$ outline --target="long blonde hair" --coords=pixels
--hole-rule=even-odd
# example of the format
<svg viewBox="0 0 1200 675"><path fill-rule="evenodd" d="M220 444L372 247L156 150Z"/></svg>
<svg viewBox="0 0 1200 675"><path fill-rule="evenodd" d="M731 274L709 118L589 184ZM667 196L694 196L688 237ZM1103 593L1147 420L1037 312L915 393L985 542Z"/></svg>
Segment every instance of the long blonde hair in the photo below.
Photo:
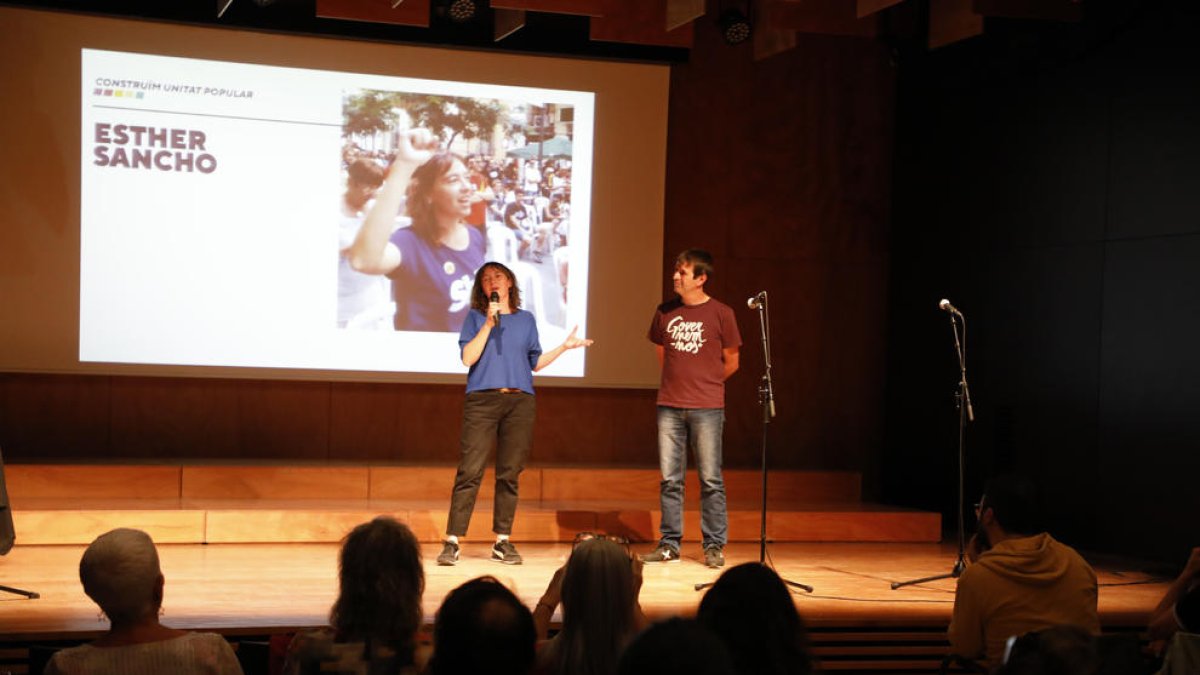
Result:
<svg viewBox="0 0 1200 675"><path fill-rule="evenodd" d="M576 675L611 675L615 673L620 654L636 630L635 616L636 600L631 557L625 548L610 540L597 538L582 542L573 551L568 561L562 584L563 627L556 639L553 664L557 673Z"/></svg>

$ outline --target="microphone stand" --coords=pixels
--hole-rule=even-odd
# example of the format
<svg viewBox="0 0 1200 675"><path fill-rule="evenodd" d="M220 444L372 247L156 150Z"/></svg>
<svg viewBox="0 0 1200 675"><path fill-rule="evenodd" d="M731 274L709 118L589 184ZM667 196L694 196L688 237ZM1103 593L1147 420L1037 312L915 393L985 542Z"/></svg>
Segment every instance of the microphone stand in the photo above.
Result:
<svg viewBox="0 0 1200 675"><path fill-rule="evenodd" d="M2 454L0 454L0 519L4 524L4 528L11 537L6 537L6 541L0 542L0 556L7 555L11 549L15 539L15 531L13 530L11 510L4 475L4 463ZM40 598L40 594L36 592L25 590L4 585L0 585L0 593L19 595L32 599Z"/></svg>
<svg viewBox="0 0 1200 675"><path fill-rule="evenodd" d="M964 485L965 432L967 422L973 422L974 418L966 371L966 359L965 350L966 334L965 317L954 308L946 310L950 313L950 318L954 339L954 344L959 363L960 377L955 397L955 406L958 413L958 468L957 486L958 490L957 517L957 535L958 551L956 560L949 573L905 581L891 583L892 590L911 585L949 578L959 579L967 564L965 550ZM959 327L960 321L962 336L960 342Z"/></svg>
<svg viewBox="0 0 1200 675"><path fill-rule="evenodd" d="M40 594L33 591L29 591L7 586L0 585L0 592L18 595L31 599L36 599L40 598Z"/></svg>
<svg viewBox="0 0 1200 675"><path fill-rule="evenodd" d="M767 566L767 527L768 463L768 425L776 413L771 374L771 362L769 338L769 318L767 310L767 294L764 290L759 296L751 299L751 307L758 310L761 338L763 349L765 370L758 389L758 401L762 409L762 430L761 453L762 491L760 529L760 550L759 563ZM781 580L789 587L800 589L808 593L814 592L812 586L787 579L780 576ZM713 582L697 583L694 588L698 591L711 586Z"/></svg>

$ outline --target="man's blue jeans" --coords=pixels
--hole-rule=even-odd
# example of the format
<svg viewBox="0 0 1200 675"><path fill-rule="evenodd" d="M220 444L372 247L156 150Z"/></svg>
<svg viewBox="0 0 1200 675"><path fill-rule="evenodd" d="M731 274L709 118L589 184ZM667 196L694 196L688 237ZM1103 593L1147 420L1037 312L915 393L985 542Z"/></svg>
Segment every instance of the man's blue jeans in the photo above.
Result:
<svg viewBox="0 0 1200 675"><path fill-rule="evenodd" d="M662 479L660 486L661 519L660 528L661 536L660 543L679 549L683 531L684 486L688 449L692 449L698 468L701 491L701 528L704 547L723 546L727 543L727 514L726 497L722 474L722 443L724 412L723 408L689 409L659 406L657 412L659 456Z"/></svg>

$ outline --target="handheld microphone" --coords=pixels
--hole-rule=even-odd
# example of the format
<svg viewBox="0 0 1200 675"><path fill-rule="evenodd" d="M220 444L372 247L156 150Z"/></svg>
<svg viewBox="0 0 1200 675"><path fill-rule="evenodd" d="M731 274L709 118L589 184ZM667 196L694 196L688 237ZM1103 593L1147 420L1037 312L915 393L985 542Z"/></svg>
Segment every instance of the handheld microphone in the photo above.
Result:
<svg viewBox="0 0 1200 675"><path fill-rule="evenodd" d="M500 315L499 306L500 300L498 292L493 290L490 295L489 300L492 306L490 310L495 312L495 323L498 328L500 321Z"/></svg>
<svg viewBox="0 0 1200 675"><path fill-rule="evenodd" d="M942 299L939 303L939 308L943 311L960 316L961 318L962 314L948 299Z"/></svg>
<svg viewBox="0 0 1200 675"><path fill-rule="evenodd" d="M758 309L765 305L767 297L766 291L764 290L751 297L747 301L747 306L751 309Z"/></svg>

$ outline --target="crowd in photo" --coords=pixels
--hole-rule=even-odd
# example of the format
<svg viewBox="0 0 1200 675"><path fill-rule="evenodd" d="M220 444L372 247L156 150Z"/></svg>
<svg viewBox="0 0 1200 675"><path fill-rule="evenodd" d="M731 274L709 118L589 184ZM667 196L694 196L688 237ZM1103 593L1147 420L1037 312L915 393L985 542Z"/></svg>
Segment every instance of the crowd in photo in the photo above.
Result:
<svg viewBox="0 0 1200 675"><path fill-rule="evenodd" d="M427 130L409 129L397 134L396 147L388 152L366 150L349 141L341 154L345 181L339 229L338 327L354 329L383 329L456 332L466 305L461 301L467 279L486 261L500 262L513 270L526 294L529 310L540 319L564 327L568 290L572 165L569 156L501 157L476 153L463 156L445 151L439 138ZM440 189L446 181L453 181L450 190Z"/></svg>

